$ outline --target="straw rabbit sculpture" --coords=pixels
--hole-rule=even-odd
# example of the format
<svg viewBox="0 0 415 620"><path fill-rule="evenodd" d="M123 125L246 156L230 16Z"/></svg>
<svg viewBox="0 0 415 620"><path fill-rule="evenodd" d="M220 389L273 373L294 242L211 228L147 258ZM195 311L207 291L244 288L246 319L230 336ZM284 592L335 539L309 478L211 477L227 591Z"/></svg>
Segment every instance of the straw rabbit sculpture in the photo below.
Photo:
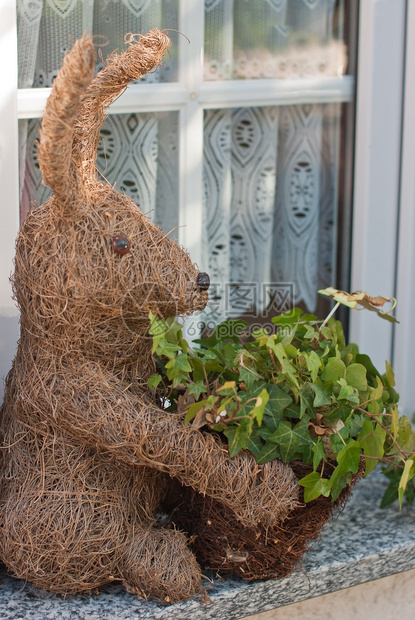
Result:
<svg viewBox="0 0 415 620"><path fill-rule="evenodd" d="M129 198L98 178L95 164L100 130L107 106L132 82L159 65L170 42L165 34L154 29L120 55L113 55L94 79L94 44L87 34L73 44L56 79L44 113L38 154L44 182L54 190L50 200L31 211L18 234L13 287L21 313L21 335L14 364L7 379L0 424L3 437L0 507L0 558L13 574L42 588L67 594L90 591L112 581L122 581L132 593L172 602L191 596L201 590L201 570L183 532L171 527L161 527L155 516L174 481L221 502L233 511L236 527L279 523L297 503L297 482L290 469L276 462L259 467L247 453L232 459L218 439L184 424L183 417L163 411L153 399L146 382L154 370L149 333L149 311L162 318L202 310L208 299L206 274L200 274L186 251L155 226Z"/></svg>

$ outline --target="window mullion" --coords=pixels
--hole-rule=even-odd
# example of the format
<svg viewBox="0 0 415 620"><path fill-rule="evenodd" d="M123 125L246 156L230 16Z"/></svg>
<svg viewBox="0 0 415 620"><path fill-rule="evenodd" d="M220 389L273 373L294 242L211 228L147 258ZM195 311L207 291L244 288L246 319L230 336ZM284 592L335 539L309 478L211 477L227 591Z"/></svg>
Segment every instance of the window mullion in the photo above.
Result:
<svg viewBox="0 0 415 620"><path fill-rule="evenodd" d="M111 114L138 113L168 111L179 110L187 102L187 92L181 84L172 82L173 83L139 84L131 84L128 88L111 106L109 112ZM41 118L46 104L47 99L51 91L51 88L35 88L31 89L18 89L18 119L24 119Z"/></svg>
<svg viewBox="0 0 415 620"><path fill-rule="evenodd" d="M354 76L348 76L330 78L293 80L263 79L216 81L208 81L201 84L198 94L198 100L205 109L245 107L250 106L291 105L319 103L330 103L351 102L354 97Z"/></svg>
<svg viewBox="0 0 415 620"><path fill-rule="evenodd" d="M206 269L203 247L202 231L203 215L202 205L203 194L203 108L198 101L197 94L203 81L204 10L204 3L199 0L180 0L179 18L180 30L188 39L181 37L179 51L179 82L186 91L186 102L180 113L179 136L180 145L179 168L180 185L179 190L179 223L178 238L180 243L187 248L193 260L199 265L200 269Z"/></svg>

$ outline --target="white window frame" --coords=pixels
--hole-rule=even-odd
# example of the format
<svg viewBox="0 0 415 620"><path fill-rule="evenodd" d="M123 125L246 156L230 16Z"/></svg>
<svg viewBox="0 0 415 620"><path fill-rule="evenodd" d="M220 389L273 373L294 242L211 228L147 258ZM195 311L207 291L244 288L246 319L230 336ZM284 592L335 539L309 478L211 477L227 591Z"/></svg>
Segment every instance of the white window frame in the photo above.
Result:
<svg viewBox="0 0 415 620"><path fill-rule="evenodd" d="M2 234L2 242L0 246L0 401L2 400L3 384L2 380L8 371L15 352L18 335L18 312L12 297L12 293L9 280L13 267L13 260L16 236L19 224L19 186L18 163L17 81L17 43L16 8L14 0L4 0L0 8L0 22L1 26L0 45L0 57L3 58L2 81L0 92L0 186L2 197L0 203L0 218Z"/></svg>
<svg viewBox="0 0 415 620"><path fill-rule="evenodd" d="M393 366L398 382L398 386L401 396L400 406L402 410L411 415L415 411L414 382L414 363L413 356L415 349L414 311L415 307L415 0L408 0L407 4L406 27L406 51L403 106L401 174L400 185L400 207L398 224L396 278L396 297L399 303L397 316L401 323L395 329L393 336Z"/></svg>
<svg viewBox="0 0 415 620"><path fill-rule="evenodd" d="M405 29L405 0L362 0L360 4L360 25L358 57L357 104L352 243L351 290L361 289L372 295L395 296L395 264L400 172L402 105ZM377 319L373 314L364 311L351 313L350 328L350 339L358 343L363 350L373 356L377 365L384 368L384 362L391 359L393 329L391 324Z"/></svg>
<svg viewBox="0 0 415 620"><path fill-rule="evenodd" d="M14 253L15 239L19 224L18 144L17 103L17 44L16 9L14 1L7 0L0 10L0 23L2 23L2 32L0 38L0 53L4 59L2 72L4 78L0 92L0 185L2 196L0 205L3 242L0 247L0 314L9 316L15 314L15 306L11 298L11 288L8 280L11 272Z"/></svg>
<svg viewBox="0 0 415 620"><path fill-rule="evenodd" d="M415 300L415 277L414 258L415 231L414 220L415 198L414 178L415 162L414 140L415 70L415 28L413 22L415 18L414 0L360 0L356 110L356 131L351 270L351 290L361 289L373 295L395 296L397 300L396 316L401 324L394 325L378 319L368 312L351 312L349 339L358 343L362 351L370 355L379 369L384 369L385 359L393 362L400 397L400 410L411 415L415 409L415 399L412 394L413 366L410 358L415 346L415 335L411 326L412 304Z"/></svg>
<svg viewBox="0 0 415 620"><path fill-rule="evenodd" d="M407 1L412 7L415 0L361 0L357 100L357 127L352 264L352 287L392 296L395 291L395 263L400 173L400 134L402 103L405 12ZM186 247L201 269L208 270L202 249L202 174L203 118L205 109L314 103L348 102L354 100L354 77L294 80L257 80L203 81L204 2L200 0L180 0L179 28L191 41L179 36L179 75L176 83L132 85L111 107L111 113L179 111L179 128L179 242ZM7 316L17 317L8 278L11 273L15 239L19 225L18 140L18 119L40 118L50 89L17 89L17 41L15 0L3 0L0 12L3 33L0 38L0 56L5 59L0 96L0 185L2 189L1 214L3 238L0 248L0 323ZM379 327L380 320L362 313L351 318L351 338L376 358L391 359L393 331L389 325ZM16 333L12 332L3 347L0 365L0 376L5 376L14 353ZM378 123L383 114L386 120L386 138L381 142ZM376 238L379 234L385 241L386 250L379 259ZM380 164L382 168L382 189L378 184L376 169ZM386 69L388 83L383 86L381 78ZM380 68L380 59L387 55L389 60ZM386 103L394 110L385 112ZM414 238L413 234L407 240L408 245ZM411 301L405 296L404 305Z"/></svg>

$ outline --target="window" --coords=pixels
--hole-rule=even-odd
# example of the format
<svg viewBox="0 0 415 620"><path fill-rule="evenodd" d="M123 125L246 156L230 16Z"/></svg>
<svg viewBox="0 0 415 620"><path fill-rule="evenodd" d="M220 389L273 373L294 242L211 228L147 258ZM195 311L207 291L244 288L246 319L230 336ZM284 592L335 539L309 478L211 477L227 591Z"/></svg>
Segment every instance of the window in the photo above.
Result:
<svg viewBox="0 0 415 620"><path fill-rule="evenodd" d="M70 41L87 29L96 36L99 68L106 53L125 48L124 33L145 31L154 26L172 29L173 47L164 67L146 77L130 91L130 104L118 114L116 104L103 129L97 167L106 178L135 199L143 211L167 230L177 229L180 241L188 246L187 231L177 227L186 224L186 212L195 220L192 255L212 277L211 305L202 318L210 326L227 317L243 315L259 318L301 303L309 311L317 310L317 289L332 284L336 279L337 236L343 248L349 241L338 236L338 203L340 178L342 105L353 98L354 82L344 30L356 25L355 15L345 14L345 1L324 0L208 0L194 4L200 19L194 20L188 3L182 3L180 18L188 24L178 41L179 0L88 2L77 0L48 0L42 4L19 0L17 7L19 66L19 86L42 90L40 96L46 97ZM42 184L35 155L40 120L20 120L21 165L21 219L34 202L41 204L50 193ZM164 105L153 101L151 112L143 112L142 103L150 92ZM197 174L187 168L188 148L199 167ZM186 193L180 186L191 173L194 180ZM192 146L185 135L192 116ZM197 48L193 42L204 43L202 51L191 59ZM24 90L29 100L38 93ZM174 97L183 96L178 110ZM192 60L193 72L185 69ZM180 151L182 167L177 166Z"/></svg>
<svg viewBox="0 0 415 620"><path fill-rule="evenodd" d="M19 118L20 154L20 209L23 218L32 200L44 201L44 193L33 153L36 132L49 89L71 35L75 40L86 28L95 34L104 54L121 46L124 33L145 31L154 26L169 28L173 44L165 68L133 86L112 106L98 160L102 173L137 200L142 208L185 246L202 269L210 272L213 283L209 313L202 317L206 322L243 314L250 320L266 320L268 310L282 311L288 300L311 311L319 310L316 289L329 284L348 289L351 276L350 245L353 240L353 281L370 292L392 294L389 289L373 290L367 282L374 270L373 251L368 259L364 247L371 232L357 222L370 211L362 204L351 225L353 171L354 103L358 11L361 47L358 64L374 72L368 60L389 53L389 64L381 69L386 75L402 75L406 0L389 1L383 13L374 0L359 4L357 0L140 0L16 0L6 0L1 11L6 34L2 38L3 57L9 58L5 71L0 135L9 155L0 168L1 182L7 189L7 206L3 221L5 230L3 282L10 271L19 210L17 131L14 119ZM371 72L363 82L363 72L359 69L361 107L368 100L367 115L374 109ZM395 220L384 218L381 225L396 236L396 204L394 208ZM357 277L360 262L372 264L361 284ZM5 304L15 316L8 286L3 284ZM395 110L385 123L392 130L401 119ZM17 78L16 39L19 43L19 87L15 109ZM358 137L357 161L369 146ZM367 349L372 352L380 337L373 335ZM351 332L362 336L360 317ZM390 160L387 143L378 155ZM402 102L402 90L396 82L395 95ZM393 152L393 167L399 166L399 153ZM381 181L389 182L390 171L384 170ZM391 351L391 335L386 338Z"/></svg>

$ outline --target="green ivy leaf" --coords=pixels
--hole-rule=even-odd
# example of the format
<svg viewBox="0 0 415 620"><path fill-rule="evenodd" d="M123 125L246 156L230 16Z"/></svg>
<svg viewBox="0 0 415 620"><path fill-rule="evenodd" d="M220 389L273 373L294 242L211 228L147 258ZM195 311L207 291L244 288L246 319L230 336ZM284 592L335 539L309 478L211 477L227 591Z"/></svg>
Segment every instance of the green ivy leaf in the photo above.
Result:
<svg viewBox="0 0 415 620"><path fill-rule="evenodd" d="M349 472L340 476L335 478L336 479L331 478L331 495L332 501L335 501L339 496L341 492L345 487L351 483L352 476L353 475Z"/></svg>
<svg viewBox="0 0 415 620"><path fill-rule="evenodd" d="M167 357L171 359L175 357L176 352L180 350L180 345L176 344L169 343L168 341L161 337L157 346L156 351L157 355Z"/></svg>
<svg viewBox="0 0 415 620"><path fill-rule="evenodd" d="M386 437L386 431L380 426L370 420L366 419L358 436L357 439L363 449L365 456L374 457L378 460L384 456L384 445ZM366 459L365 476L369 475L377 465L378 461L373 458Z"/></svg>
<svg viewBox="0 0 415 620"><path fill-rule="evenodd" d="M313 325L306 325L306 329L304 335L304 339L307 340L318 340L319 338L319 332L315 328Z"/></svg>
<svg viewBox="0 0 415 620"><path fill-rule="evenodd" d="M367 407L367 411L373 415L377 416L378 415L381 413L381 409L378 402L376 401L371 401L373 402L369 402ZM382 411L383 409L383 402L382 404ZM368 399L369 395L369 393L367 396Z"/></svg>
<svg viewBox="0 0 415 620"><path fill-rule="evenodd" d="M188 407L185 417L185 424L188 424L196 415L202 408L204 406L207 404L207 400L203 400L195 403L194 403Z"/></svg>
<svg viewBox="0 0 415 620"><path fill-rule="evenodd" d="M320 328L320 332L324 337L325 339L330 341L332 337L332 331L327 325Z"/></svg>
<svg viewBox="0 0 415 620"><path fill-rule="evenodd" d="M380 506L382 509L390 505L398 499L398 494L399 480L397 479L391 481L385 491L382 498Z"/></svg>
<svg viewBox="0 0 415 620"><path fill-rule="evenodd" d="M345 377L346 366L342 360L336 357L329 358L329 359L321 375L322 381L334 382L340 379Z"/></svg>
<svg viewBox="0 0 415 620"><path fill-rule="evenodd" d="M251 412L251 417L257 421L258 426L261 426L265 407L269 400L269 395L266 389L263 389L260 393L256 398L255 405Z"/></svg>
<svg viewBox="0 0 415 620"><path fill-rule="evenodd" d="M314 471L309 474L303 478L299 480L299 484L304 487L304 501L309 502L317 498L321 495L328 497L330 493L330 480L325 479L321 477L319 473Z"/></svg>
<svg viewBox="0 0 415 620"><path fill-rule="evenodd" d="M322 361L315 351L311 351L311 352L305 355L306 364L307 368L311 375L311 379L314 383L316 381L319 371L322 365Z"/></svg>
<svg viewBox="0 0 415 620"><path fill-rule="evenodd" d="M306 446L313 442L308 431L308 423L303 420L292 427L290 422L286 421L281 422L277 430L270 436L269 441L272 441L278 444L281 457L284 462L290 463L301 450L302 447Z"/></svg>
<svg viewBox="0 0 415 620"><path fill-rule="evenodd" d="M315 395L309 383L305 383L307 384L302 385L299 391L300 401L300 419L307 413L310 420L314 415L314 407L313 402L314 404Z"/></svg>
<svg viewBox="0 0 415 620"><path fill-rule="evenodd" d="M395 380L394 373L392 369L391 365L387 360L385 363L386 369L385 378L387 382L390 387L394 387L395 385Z"/></svg>
<svg viewBox="0 0 415 620"><path fill-rule="evenodd" d="M415 462L414 458L408 458L405 463L404 469L399 482L398 495L399 493L399 503L400 509L402 506L402 500L408 483L415 475L415 468L414 464Z"/></svg>
<svg viewBox="0 0 415 620"><path fill-rule="evenodd" d="M287 407L284 412L284 416L285 418L294 419L300 419L302 416L300 406L294 403L293 403L288 406Z"/></svg>
<svg viewBox="0 0 415 620"><path fill-rule="evenodd" d="M273 352L280 363L282 365L287 356L285 349L281 342L278 342L273 336L267 338L266 344L267 348Z"/></svg>
<svg viewBox="0 0 415 620"><path fill-rule="evenodd" d="M205 360L218 360L219 357L220 362L223 363L224 359L222 355L219 351L218 349L210 348L208 349L204 349L203 352L203 356Z"/></svg>
<svg viewBox="0 0 415 620"><path fill-rule="evenodd" d="M272 430L263 425L264 426L259 427L257 430L258 435L266 442L267 442L269 438L272 434L275 431L273 430Z"/></svg>
<svg viewBox="0 0 415 620"><path fill-rule="evenodd" d="M228 440L229 446L229 456L232 458L236 456L242 449L246 448L248 443L249 438L247 432L243 430L241 426L235 426L229 427L224 431L224 433Z"/></svg>
<svg viewBox="0 0 415 620"><path fill-rule="evenodd" d="M329 345L324 343L324 341L320 342L319 348L321 352L320 355L321 358L323 358L330 354L330 347Z"/></svg>
<svg viewBox="0 0 415 620"><path fill-rule="evenodd" d="M260 379L260 375L253 369L241 366L239 369L239 373L240 381L245 383L247 390L251 390L253 385L256 380Z"/></svg>
<svg viewBox="0 0 415 620"><path fill-rule="evenodd" d="M162 380L162 378L160 374L156 373L156 374L151 375L148 380L148 385L150 389L156 388Z"/></svg>
<svg viewBox="0 0 415 620"><path fill-rule="evenodd" d="M345 339L343 327L341 322L340 321L333 318L331 318L328 323L330 327L332 327L334 335L334 339L337 343L340 349L343 349L345 346Z"/></svg>
<svg viewBox="0 0 415 620"><path fill-rule="evenodd" d="M260 451L258 453L256 457L256 461L259 465L270 461L280 457L279 446L272 442L267 441Z"/></svg>
<svg viewBox="0 0 415 620"><path fill-rule="evenodd" d="M354 394L358 398L358 394L355 393L355 388L351 387L353 386L348 385L345 379L341 378L337 382L341 387L340 391L337 397L338 400L348 400L354 396ZM356 402L356 398L354 398L356 404L358 404L358 399L357 402Z"/></svg>
<svg viewBox="0 0 415 620"><path fill-rule="evenodd" d="M195 400L199 399L200 395L207 392L207 389L204 382L201 380L194 383L190 383L187 388L189 393L193 395L195 398Z"/></svg>
<svg viewBox="0 0 415 620"><path fill-rule="evenodd" d="M229 369L234 367L235 353L238 348L236 348L234 344L230 342L227 342L222 351L223 355L225 359L226 365Z"/></svg>
<svg viewBox="0 0 415 620"><path fill-rule="evenodd" d="M281 366L282 366L281 371L281 375L286 378L289 382L297 388L299 388L299 385L295 366L287 359L283 359Z"/></svg>
<svg viewBox="0 0 415 620"><path fill-rule="evenodd" d="M325 461L327 460L325 454L324 445L320 437L317 441L314 445L312 449L314 455L313 458L313 467L314 471L315 471L323 459Z"/></svg>
<svg viewBox="0 0 415 620"><path fill-rule="evenodd" d="M381 380L379 376L375 376L376 387L373 387L370 391L370 398L375 400L379 400L382 399L383 391L383 385Z"/></svg>
<svg viewBox="0 0 415 620"><path fill-rule="evenodd" d="M315 396L313 403L314 407L319 407L331 404L331 399L332 393L326 388L318 384L310 384L310 387L314 390Z"/></svg>
<svg viewBox="0 0 415 620"><path fill-rule="evenodd" d="M288 356L292 358L296 358L298 354L298 349L294 346L291 344L285 344L284 347L285 352L287 355Z"/></svg>
<svg viewBox="0 0 415 620"><path fill-rule="evenodd" d="M398 431L396 439L399 445L403 448L409 447L413 431L412 426L407 416L402 416L399 420L399 424Z"/></svg>
<svg viewBox="0 0 415 620"><path fill-rule="evenodd" d="M183 325L177 321L175 317L170 317L165 320L166 332L166 337L169 342L175 343L182 339L183 335Z"/></svg>
<svg viewBox="0 0 415 620"><path fill-rule="evenodd" d="M367 419L364 414L358 415L354 410L346 420L345 424L349 429L349 437L357 437L362 429L365 419Z"/></svg>
<svg viewBox="0 0 415 620"><path fill-rule="evenodd" d="M356 355L355 360L358 363L362 364L366 369L368 374L373 376L373 377L377 376L380 377L380 373L379 372L373 364L373 363L368 355L360 353Z"/></svg>
<svg viewBox="0 0 415 620"><path fill-rule="evenodd" d="M264 445L264 444L258 432L259 429L254 427L252 432L248 440L247 449L257 457Z"/></svg>
<svg viewBox="0 0 415 620"><path fill-rule="evenodd" d="M169 361L166 365L166 367L172 370L174 369L178 371L182 370L187 372L192 370L190 365L186 354L180 353Z"/></svg>
<svg viewBox="0 0 415 620"><path fill-rule="evenodd" d="M216 372L220 374L224 371L224 366L217 360L210 359L205 361L204 366L206 373L208 374L211 372Z"/></svg>
<svg viewBox="0 0 415 620"><path fill-rule="evenodd" d="M360 391L364 391L367 390L367 372L365 367L361 364L355 363L351 363L346 369L346 374L345 378L347 383Z"/></svg>
<svg viewBox="0 0 415 620"><path fill-rule="evenodd" d="M269 397L264 409L264 413L263 424L273 431L277 429L284 416L284 410L292 403L292 399L289 394L288 394L278 386L272 383L268 384L262 381L256 383L255 388L251 392L252 397L258 396L265 387Z"/></svg>
<svg viewBox="0 0 415 620"><path fill-rule="evenodd" d="M155 352L161 339L165 337L165 324L164 320L157 318L154 314L150 312L149 315L150 322L150 326L148 332L153 337L153 341L152 352L153 354Z"/></svg>
<svg viewBox="0 0 415 620"><path fill-rule="evenodd" d="M174 381L173 385L177 385L176 379L178 381L187 379L187 373L191 371L192 369L186 354L181 353L171 359L166 365L167 373L168 378Z"/></svg>
<svg viewBox="0 0 415 620"><path fill-rule="evenodd" d="M303 312L300 308L294 308L278 316L272 318L271 320L274 324L282 326L289 325L295 325L299 319Z"/></svg>
<svg viewBox="0 0 415 620"><path fill-rule="evenodd" d="M358 469L360 465L361 447L358 441L354 440L344 446L340 452L337 455L336 459L338 464L331 476L330 481L331 487L336 489L337 496L346 485L348 478L346 475L350 473L357 473Z"/></svg>
<svg viewBox="0 0 415 620"><path fill-rule="evenodd" d="M293 358L294 357L298 354L298 350L293 346L292 350L290 347L293 340L296 334L296 328L294 327L289 330L287 327L284 331L284 333L286 333L281 340L281 342L285 349L288 356L290 354L289 351L293 352L292 353ZM289 346L289 348L288 349L285 347Z"/></svg>

